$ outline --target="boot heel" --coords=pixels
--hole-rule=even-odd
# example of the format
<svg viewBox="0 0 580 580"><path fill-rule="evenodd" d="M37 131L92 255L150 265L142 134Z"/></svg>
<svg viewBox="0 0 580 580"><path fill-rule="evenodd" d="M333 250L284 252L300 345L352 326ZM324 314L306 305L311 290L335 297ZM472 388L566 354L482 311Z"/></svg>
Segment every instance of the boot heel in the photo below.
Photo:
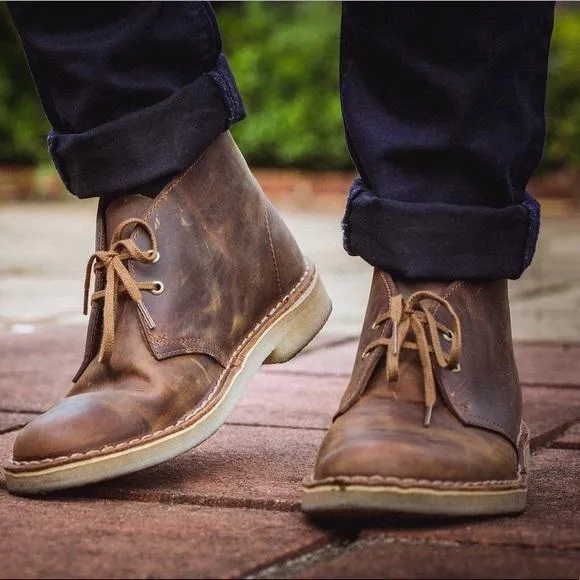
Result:
<svg viewBox="0 0 580 580"><path fill-rule="evenodd" d="M278 344L264 362L264 364L273 364L287 362L297 354L315 337L325 324L332 310L332 303L320 278L317 274L304 298L279 323L280 329L278 336Z"/></svg>

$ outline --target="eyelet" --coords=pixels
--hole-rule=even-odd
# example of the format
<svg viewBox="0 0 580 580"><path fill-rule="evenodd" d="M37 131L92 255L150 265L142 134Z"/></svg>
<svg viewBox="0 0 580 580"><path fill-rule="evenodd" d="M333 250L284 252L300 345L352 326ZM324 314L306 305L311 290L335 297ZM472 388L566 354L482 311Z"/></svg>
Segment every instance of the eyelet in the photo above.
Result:
<svg viewBox="0 0 580 580"><path fill-rule="evenodd" d="M158 250L153 255L153 250L149 250L148 254L154 256L152 262L150 263L156 263L158 262L160 258L160 254Z"/></svg>
<svg viewBox="0 0 580 580"><path fill-rule="evenodd" d="M455 373L459 373L461 371L461 367L460 363L457 363L456 367L450 370Z"/></svg>
<svg viewBox="0 0 580 580"><path fill-rule="evenodd" d="M370 355L370 351L366 351L362 353L361 358L361 359L365 359L366 358Z"/></svg>
<svg viewBox="0 0 580 580"><path fill-rule="evenodd" d="M372 324L371 328L372 330L376 330L379 326L376 322L376 321Z"/></svg>
<svg viewBox="0 0 580 580"><path fill-rule="evenodd" d="M447 341L450 342L452 342L454 335L452 331L450 330L447 332L443 332L442 334L442 338Z"/></svg>
<svg viewBox="0 0 580 580"><path fill-rule="evenodd" d="M164 292L164 284L160 281L156 281L152 283L157 286L149 291L153 294L158 295Z"/></svg>

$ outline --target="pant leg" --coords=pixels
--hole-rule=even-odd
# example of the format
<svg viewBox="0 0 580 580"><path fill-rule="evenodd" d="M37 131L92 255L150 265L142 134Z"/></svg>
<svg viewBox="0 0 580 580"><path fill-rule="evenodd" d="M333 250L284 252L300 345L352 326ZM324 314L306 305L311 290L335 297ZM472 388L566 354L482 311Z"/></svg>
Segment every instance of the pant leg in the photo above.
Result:
<svg viewBox="0 0 580 580"><path fill-rule="evenodd" d="M221 39L216 20L209 2L160 2L8 2L11 15L21 38L42 104L53 129L48 138L50 153L65 184L77 197L108 196L133 190L168 179L185 169L218 135L244 116L243 105L233 77L222 51Z"/></svg>
<svg viewBox="0 0 580 580"><path fill-rule="evenodd" d="M403 277L441 279L518 278L532 259L539 228L539 204L524 191L528 181L540 160L544 142L544 109L547 63L553 20L553 4L544 2L526 3L386 3L344 2L342 20L340 87L346 138L360 176L351 189L343 222L345 249L373 265Z"/></svg>

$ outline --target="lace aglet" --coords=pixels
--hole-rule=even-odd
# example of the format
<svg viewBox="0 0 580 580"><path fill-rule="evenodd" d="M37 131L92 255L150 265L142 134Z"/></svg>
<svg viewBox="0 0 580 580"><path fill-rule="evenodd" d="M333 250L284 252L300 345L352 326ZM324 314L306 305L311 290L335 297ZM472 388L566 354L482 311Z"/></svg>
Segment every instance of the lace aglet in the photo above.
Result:
<svg viewBox="0 0 580 580"><path fill-rule="evenodd" d="M430 423L431 423L431 419L433 407L432 405L427 405L426 408L425 416L424 421L424 427L429 427Z"/></svg>
<svg viewBox="0 0 580 580"><path fill-rule="evenodd" d="M140 299L138 302L137 300L137 306L139 310L143 316L150 330L153 330L156 326L156 325L148 310L144 304Z"/></svg>

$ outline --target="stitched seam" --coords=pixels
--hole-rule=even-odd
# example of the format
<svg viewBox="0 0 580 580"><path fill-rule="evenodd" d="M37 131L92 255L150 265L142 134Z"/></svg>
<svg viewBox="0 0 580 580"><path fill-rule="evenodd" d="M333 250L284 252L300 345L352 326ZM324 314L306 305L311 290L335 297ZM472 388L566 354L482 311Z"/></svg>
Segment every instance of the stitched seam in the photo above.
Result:
<svg viewBox="0 0 580 580"><path fill-rule="evenodd" d="M489 420L486 418L476 414L470 411L469 408L463 405L458 405L458 409L464 411L466 416L476 419L480 421L482 425L486 425L490 427L495 427L497 431L507 437L510 442L513 441L511 437L500 424Z"/></svg>
<svg viewBox="0 0 580 580"><path fill-rule="evenodd" d="M454 294L458 291L458 289L464 286L464 281L457 281L450 286L441 297L445 300L447 300ZM431 311L434 316L438 310L441 306L441 304L437 302L433 310Z"/></svg>
<svg viewBox="0 0 580 580"><path fill-rule="evenodd" d="M343 476L331 477L318 480L312 478L304 481L305 486L315 486L332 484L357 483L382 483L406 486L413 485L422 486L430 484L445 487L455 487L476 488L486 486L491 484L496 485L511 485L523 482L522 476L518 475L517 479L503 480L461 481L452 481L423 479L419 480L411 478L406 478L386 477L379 475L373 475L371 476Z"/></svg>
<svg viewBox="0 0 580 580"><path fill-rule="evenodd" d="M265 219L271 253L274 266L276 274L277 283L280 296L284 295L283 294L280 276L278 265L277 261L270 227L269 222L268 212L268 208L267 204L264 204L265 208Z"/></svg>
<svg viewBox="0 0 580 580"><path fill-rule="evenodd" d="M189 352L188 349L194 346L194 344L198 344L204 348L206 352L202 354L208 354L217 359L223 359L218 361L222 365L222 361L226 356L223 350L213 343L197 338L191 338L185 337L169 341L165 341L162 345L154 344L154 351L160 356L167 357L178 354L185 354ZM177 344L181 346L181 348L165 351L163 348L173 344ZM147 331L147 336L150 337L152 342L154 342L157 335L155 335Z"/></svg>
<svg viewBox="0 0 580 580"><path fill-rule="evenodd" d="M380 275L383 282L383 284L384 284L388 294L389 300L392 298L392 294L390 286L387 281L383 272L381 272Z"/></svg>
<svg viewBox="0 0 580 580"><path fill-rule="evenodd" d="M130 447L137 443L154 438L174 429L184 423L206 407L215 393L221 386L227 372L234 366L235 360L242 349L254 336L261 328L264 324L296 291L311 271L312 271L311 264L307 264L301 278L297 283L254 327L232 354L226 366L221 373L214 387L204 398L198 406L175 423L163 429L132 440L128 442L124 442L114 445L108 445L96 450L92 450L85 452L41 460L25 461L20 462L16 461L10 462L14 465L28 465L49 464L68 459L73 459L101 454L105 451L113 450L117 450Z"/></svg>

